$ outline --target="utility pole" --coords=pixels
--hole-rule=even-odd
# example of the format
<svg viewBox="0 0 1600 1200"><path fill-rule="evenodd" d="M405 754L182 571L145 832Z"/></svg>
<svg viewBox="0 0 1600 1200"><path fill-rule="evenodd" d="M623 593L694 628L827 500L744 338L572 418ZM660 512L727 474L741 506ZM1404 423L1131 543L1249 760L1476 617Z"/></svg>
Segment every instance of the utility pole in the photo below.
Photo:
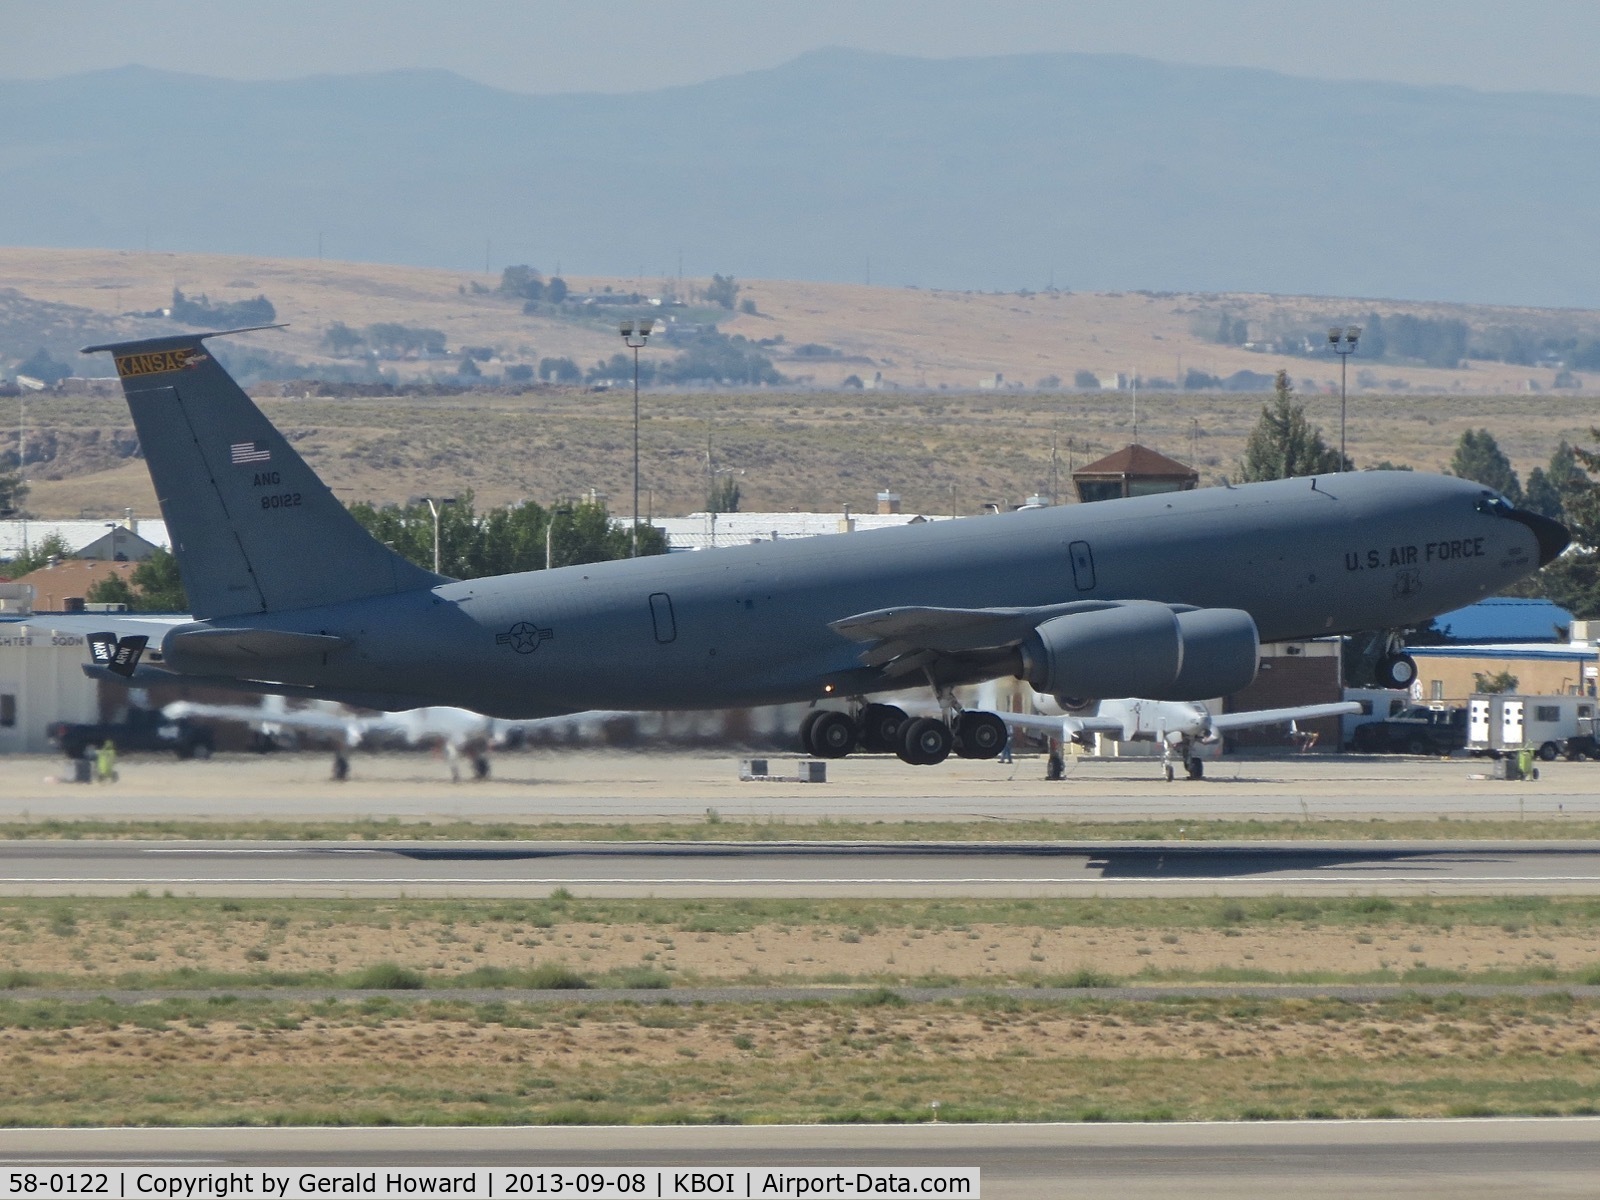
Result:
<svg viewBox="0 0 1600 1200"><path fill-rule="evenodd" d="M1341 403L1340 410L1340 451L1338 471L1344 472L1346 460L1346 379L1347 362L1349 355L1355 352L1362 328L1355 326L1350 326L1344 329L1337 327L1329 327L1328 336L1330 346L1340 357L1341 367L1340 390Z"/></svg>
<svg viewBox="0 0 1600 1200"><path fill-rule="evenodd" d="M443 498L436 500L430 496L422 498L429 508L432 515L433 525L433 570L435 574L440 574L441 558L440 515L444 506L452 505L456 503L455 497Z"/></svg>
<svg viewBox="0 0 1600 1200"><path fill-rule="evenodd" d="M640 470L639 435L640 419L639 382L639 350L646 345L648 338L653 330L653 321L645 320L638 322L637 329L633 320L623 320L618 327L626 346L633 350L634 368L633 409L633 491L631 557L638 557Z"/></svg>

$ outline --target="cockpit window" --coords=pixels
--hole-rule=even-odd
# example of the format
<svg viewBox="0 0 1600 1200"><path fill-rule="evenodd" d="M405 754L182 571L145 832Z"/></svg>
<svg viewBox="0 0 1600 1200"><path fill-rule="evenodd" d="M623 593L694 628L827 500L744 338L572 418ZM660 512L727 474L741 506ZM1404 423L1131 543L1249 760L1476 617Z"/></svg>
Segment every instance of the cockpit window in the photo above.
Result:
<svg viewBox="0 0 1600 1200"><path fill-rule="evenodd" d="M1504 497L1498 494L1486 492L1478 501L1476 507L1479 512L1494 516L1509 517L1514 513L1515 507Z"/></svg>

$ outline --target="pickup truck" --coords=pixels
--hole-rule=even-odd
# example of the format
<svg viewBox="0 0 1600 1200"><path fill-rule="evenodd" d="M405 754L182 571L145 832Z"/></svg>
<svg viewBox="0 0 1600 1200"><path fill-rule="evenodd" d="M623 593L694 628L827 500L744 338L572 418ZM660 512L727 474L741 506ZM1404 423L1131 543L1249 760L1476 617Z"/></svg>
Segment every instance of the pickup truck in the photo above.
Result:
<svg viewBox="0 0 1600 1200"><path fill-rule="evenodd" d="M1352 737L1351 748L1360 753L1403 753L1417 755L1448 755L1467 746L1467 710L1463 708L1434 708L1414 706L1386 720L1370 722L1357 726Z"/></svg>
<svg viewBox="0 0 1600 1200"><path fill-rule="evenodd" d="M170 720L157 710L130 709L124 722L113 724L79 724L60 722L52 724L47 731L51 740L69 758L82 758L91 754L109 739L119 754L140 751L175 752L180 759L209 758L214 750L213 734L209 729L186 719Z"/></svg>

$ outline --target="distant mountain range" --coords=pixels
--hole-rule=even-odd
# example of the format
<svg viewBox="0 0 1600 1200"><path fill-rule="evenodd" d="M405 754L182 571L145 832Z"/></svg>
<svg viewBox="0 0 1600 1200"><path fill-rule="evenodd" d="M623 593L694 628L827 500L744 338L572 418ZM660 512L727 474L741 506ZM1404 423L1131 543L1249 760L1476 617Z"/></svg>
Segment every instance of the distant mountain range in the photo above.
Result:
<svg viewBox="0 0 1600 1200"><path fill-rule="evenodd" d="M0 244L222 252L286 257L329 258L468 268L527 262L547 271L624 275L686 274L858 281L966 289L1226 290L1600 307L1600 98L1310 80L1258 70L1180 66L1121 56L1059 54L938 61L824 49L773 69L640 94L537 96L496 90L438 70L246 83L130 67L47 81L0 81Z"/></svg>

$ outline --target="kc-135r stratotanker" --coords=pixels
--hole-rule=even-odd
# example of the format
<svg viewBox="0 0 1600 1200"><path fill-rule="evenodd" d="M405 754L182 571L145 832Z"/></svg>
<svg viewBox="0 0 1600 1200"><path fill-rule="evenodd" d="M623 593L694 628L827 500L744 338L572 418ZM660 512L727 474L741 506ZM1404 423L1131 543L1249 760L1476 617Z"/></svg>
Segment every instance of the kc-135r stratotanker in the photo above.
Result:
<svg viewBox="0 0 1600 1200"><path fill-rule="evenodd" d="M89 347L113 353L193 610L193 622L152 628L160 654L140 666L138 636L98 640L101 666L135 682L178 675L247 691L319 697L390 710L445 704L512 719L592 709L698 709L832 699L849 705L814 710L803 733L813 753L893 749L910 763L998 753L1006 732L994 714L959 711L950 689L959 684L1016 675L1070 704L1093 698L1199 699L1234 693L1256 676L1260 643L1410 626L1498 591L1553 559L1568 544L1566 529L1471 481L1413 472L1356 472L1184 492L462 581L438 577L372 539L205 348L206 332ZM913 718L867 697L916 685L932 687L944 716ZM1383 666L1390 682L1408 682L1409 660L1391 654Z"/></svg>

